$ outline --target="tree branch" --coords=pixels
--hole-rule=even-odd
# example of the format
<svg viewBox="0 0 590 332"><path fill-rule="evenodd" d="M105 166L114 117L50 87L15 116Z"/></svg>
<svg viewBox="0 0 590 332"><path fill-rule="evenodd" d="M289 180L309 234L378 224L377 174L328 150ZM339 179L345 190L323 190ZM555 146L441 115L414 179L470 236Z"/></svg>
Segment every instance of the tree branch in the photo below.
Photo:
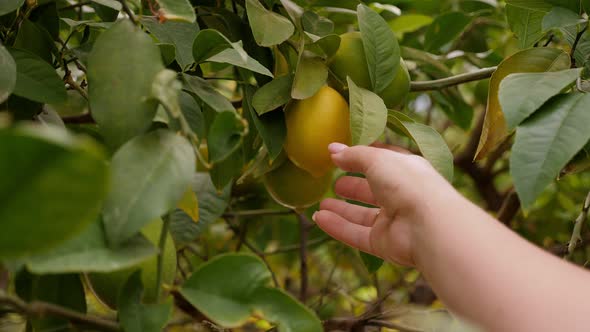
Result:
<svg viewBox="0 0 590 332"><path fill-rule="evenodd" d="M114 321L78 312L50 303L39 301L33 301L28 303L15 296L11 296L0 290L0 305L5 305L27 316L40 318L48 315L63 318L75 324L94 327L104 331L122 331L122 330L118 323Z"/></svg>
<svg viewBox="0 0 590 332"><path fill-rule="evenodd" d="M518 213L520 211L521 205L520 201L516 192L514 189L511 189L504 200L500 209L498 212L498 216L497 219L507 226L509 226L511 222Z"/></svg>
<svg viewBox="0 0 590 332"><path fill-rule="evenodd" d="M490 78L497 68L498 67L491 67L489 68L485 68L472 72L458 75L436 80L428 81L420 81L411 83L411 91L417 92L420 91L424 91L439 90L450 87L462 84L485 79Z"/></svg>
<svg viewBox="0 0 590 332"><path fill-rule="evenodd" d="M296 213L291 210L272 210L262 209L260 210L249 210L245 211L227 212L223 214L223 218L243 217L264 216L271 216L290 215Z"/></svg>
<svg viewBox="0 0 590 332"><path fill-rule="evenodd" d="M137 26L139 24L133 12L129 7L126 1L127 0L119 0L123 8L123 10L129 17L133 24Z"/></svg>
<svg viewBox="0 0 590 332"><path fill-rule="evenodd" d="M578 217L575 222L574 230L573 230L571 239L568 246L568 252L570 256L572 255L577 246L578 242L582 240L581 233L582 227L584 223L587 219L590 212L590 192L589 192L583 205L582 211Z"/></svg>

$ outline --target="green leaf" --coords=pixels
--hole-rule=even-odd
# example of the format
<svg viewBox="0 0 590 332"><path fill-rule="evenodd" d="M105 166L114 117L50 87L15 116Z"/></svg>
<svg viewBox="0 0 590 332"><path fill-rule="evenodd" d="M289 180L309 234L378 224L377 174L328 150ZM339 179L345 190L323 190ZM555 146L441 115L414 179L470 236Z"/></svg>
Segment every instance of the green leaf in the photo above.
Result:
<svg viewBox="0 0 590 332"><path fill-rule="evenodd" d="M0 220L2 220L2 232L0 232L0 258L16 258L37 253L54 247L78 234L97 217L107 190L108 172L102 152L96 144L88 139L72 137L59 128L51 126L36 126L0 131L0 155L10 156L10 162L0 163L0 192L9 194L4 196L0 205Z"/></svg>
<svg viewBox="0 0 590 332"><path fill-rule="evenodd" d="M328 69L325 63L320 58L314 57L304 53L300 58L297 67L291 92L291 98L300 100L310 98L317 93L321 87L325 85L328 77Z"/></svg>
<svg viewBox="0 0 590 332"><path fill-rule="evenodd" d="M27 51L14 49L8 49L15 61L17 70L16 83L13 93L18 96L42 103L57 103L64 102L67 98L65 86L53 67L34 54Z"/></svg>
<svg viewBox="0 0 590 332"><path fill-rule="evenodd" d="M174 21L181 21L190 23L194 23L196 20L196 15L194 10L191 4L188 0L156 0L160 6L158 14L167 20Z"/></svg>
<svg viewBox="0 0 590 332"><path fill-rule="evenodd" d="M183 74L183 78L186 84L185 87L188 92L195 96L201 101L217 112L231 111L235 112L235 109L229 100L222 95L216 90L205 80L199 77L186 74Z"/></svg>
<svg viewBox="0 0 590 332"><path fill-rule="evenodd" d="M334 30L334 22L325 17L323 17L314 12L310 11L303 12L301 19L302 25L305 31L310 33L314 35L322 37L331 34Z"/></svg>
<svg viewBox="0 0 590 332"><path fill-rule="evenodd" d="M203 113L199 105L193 97L189 93L182 91L179 96L179 101L182 113L187 121L192 131L200 138L204 138L206 130L205 125L206 125Z"/></svg>
<svg viewBox="0 0 590 332"><path fill-rule="evenodd" d="M218 324L227 328L234 328L243 325L253 313L260 314L266 319L276 323L279 332L311 332L322 331L322 326L319 320L311 311L288 295L280 290L266 287L270 279L270 274L263 262L257 257L241 254L230 254L217 257L202 265L185 283L180 291L181 295L201 312Z"/></svg>
<svg viewBox="0 0 590 332"><path fill-rule="evenodd" d="M170 227L170 231L176 244L181 246L193 241L215 221L223 214L228 205L231 193L231 184L220 190L214 186L208 173L195 173L191 181L191 187L193 191L197 196L199 201L199 219L196 223L185 213L181 210L177 209L171 214Z"/></svg>
<svg viewBox="0 0 590 332"><path fill-rule="evenodd" d="M10 13L16 10L21 6L23 5L24 1L25 0L3 0L0 4L0 16Z"/></svg>
<svg viewBox="0 0 590 332"><path fill-rule="evenodd" d="M543 31L547 31L552 29L556 29L569 27L578 25L585 22L585 20L581 18L579 14L568 9L560 7L554 7L549 13L545 15L543 19L542 26Z"/></svg>
<svg viewBox="0 0 590 332"><path fill-rule="evenodd" d="M196 167L196 159L190 143L185 139L167 130L158 130L147 134L134 138L118 150L113 157L111 166L113 174L111 182L111 189L103 208L103 218L109 243L117 245L121 244L133 236L144 226L174 208L188 186L193 172Z"/></svg>
<svg viewBox="0 0 590 332"><path fill-rule="evenodd" d="M123 9L121 3L116 0L90 0L98 4L108 7L117 11L121 11Z"/></svg>
<svg viewBox="0 0 590 332"><path fill-rule="evenodd" d="M208 62L225 63L229 64L252 71L252 72L257 73L271 77L274 75L265 67L256 60L248 56L245 60L240 53L234 48L228 48L211 57L207 59Z"/></svg>
<svg viewBox="0 0 590 332"><path fill-rule="evenodd" d="M14 48L28 51L38 56L48 63L52 63L52 51L56 50L56 48L52 38L48 31L30 20L27 19L22 22L13 46Z"/></svg>
<svg viewBox="0 0 590 332"><path fill-rule="evenodd" d="M306 45L306 48L310 51L326 59L331 59L337 52L339 48L341 43L341 39L339 35L332 34L323 37L319 39L312 44Z"/></svg>
<svg viewBox="0 0 590 332"><path fill-rule="evenodd" d="M52 250L47 252L27 259L26 264L29 270L35 273L42 274L95 272L107 273L135 266L158 254L158 249L152 243L140 235L136 235L122 245L114 248L109 247L101 220L97 220L88 227L82 233Z"/></svg>
<svg viewBox="0 0 590 332"><path fill-rule="evenodd" d="M243 49L238 43L233 43L226 37L217 30L210 29L200 30L193 43L193 58L197 64L204 62L211 57L229 48L234 48L239 53L241 58L245 61L248 57L247 53Z"/></svg>
<svg viewBox="0 0 590 332"><path fill-rule="evenodd" d="M258 115L262 115L268 112L275 110L289 102L291 99L291 90L292 90L294 75L286 75L275 79L256 91L252 100L252 105L255 109Z"/></svg>
<svg viewBox="0 0 590 332"><path fill-rule="evenodd" d="M403 38L404 34L413 32L430 25L433 21L433 18L429 16L417 14L409 14L400 16L393 20L389 22L389 26L394 32L398 38Z"/></svg>
<svg viewBox="0 0 590 332"><path fill-rule="evenodd" d="M230 184L236 177L240 175L244 166L244 157L243 148L241 149L237 149L224 160L218 163L214 164L212 169L210 171L211 178L213 183L218 190L221 190Z"/></svg>
<svg viewBox="0 0 590 332"><path fill-rule="evenodd" d="M209 163L217 163L226 159L235 151L239 148L247 131L247 124L236 112L224 112L217 114L209 130L207 144L209 148Z"/></svg>
<svg viewBox="0 0 590 332"><path fill-rule="evenodd" d="M529 0L506 0L506 10L507 20L512 30L517 36L521 48L527 48L532 46L540 40L544 35L542 24L545 16L552 8L552 5L540 0L531 1Z"/></svg>
<svg viewBox="0 0 590 332"><path fill-rule="evenodd" d="M253 104L256 100L256 94L253 95L253 88L249 87L246 87L244 102L244 110L250 114L253 122L268 151L271 160L276 159L283 150L283 146L286 138L286 131L285 114L281 111L273 112L262 115L258 115L253 108Z"/></svg>
<svg viewBox="0 0 590 332"><path fill-rule="evenodd" d="M352 145L368 145L374 143L383 133L385 129L387 121L387 109L382 99L374 93L368 90L358 87L348 76L347 78L350 96L350 120L352 139Z"/></svg>
<svg viewBox="0 0 590 332"><path fill-rule="evenodd" d="M150 127L157 110L157 103L150 98L152 90L152 83L156 75L164 68L159 50L150 37L127 20L122 20L100 35L96 41L88 60L89 101L93 116L106 140L112 147L118 147L133 137L145 132Z"/></svg>
<svg viewBox="0 0 590 332"><path fill-rule="evenodd" d="M0 45L0 77L2 77L2 80L0 80L0 104L7 100L14 90L16 85L17 75L17 69L16 64L13 58L4 46Z"/></svg>
<svg viewBox="0 0 590 332"><path fill-rule="evenodd" d="M585 145L590 139L590 114L587 107L590 102L590 94L569 94L555 97L544 106L534 115L517 129L516 137L510 160L510 167L516 190L521 201L524 209L528 209L532 206L536 199L553 180L558 177L559 173L567 164Z"/></svg>
<svg viewBox="0 0 590 332"><path fill-rule="evenodd" d="M490 153L507 137L508 133L506 122L500 105L498 93L500 84L504 78L511 74L516 73L551 72L569 69L571 65L569 54L559 49L551 48L533 48L521 51L507 58L500 64L490 80L490 84L485 121L475 159L479 160L483 159Z"/></svg>
<svg viewBox="0 0 590 332"><path fill-rule="evenodd" d="M87 310L84 289L79 275L74 274L56 275L45 275L41 276L29 274L28 272L23 271L17 275L15 282L15 287L19 296L28 302L40 301L47 302L66 308L79 313L81 315L85 314ZM69 326L69 322L65 319L49 315L40 317L29 319L31 329L35 331L64 331L66 326Z"/></svg>
<svg viewBox="0 0 590 332"><path fill-rule="evenodd" d="M571 69L557 72L512 74L505 78L500 85L499 92L499 101L506 120L508 130L512 131L522 122L536 111L550 99L572 85L581 76L582 68L578 69Z"/></svg>
<svg viewBox="0 0 590 332"><path fill-rule="evenodd" d="M432 127L417 123L410 119L402 113L391 111L388 116L388 124L396 128L405 134L414 141L425 159L429 161L438 172L450 182L453 182L454 164L453 155L443 137Z"/></svg>
<svg viewBox="0 0 590 332"><path fill-rule="evenodd" d="M381 267L384 263L385 262L381 259L372 255L359 251L360 256L364 265L367 269L370 274L376 273Z"/></svg>
<svg viewBox="0 0 590 332"><path fill-rule="evenodd" d="M425 50L433 52L434 51L442 51L446 45L447 45L458 39L459 37L471 23L472 19L464 13L460 12L449 12L436 17L427 30L425 36Z"/></svg>
<svg viewBox="0 0 590 332"><path fill-rule="evenodd" d="M170 114L174 118L179 119L182 113L179 101L179 94L182 89L182 83L177 80L177 72L167 69L165 69L156 75L152 85L152 95Z"/></svg>
<svg viewBox="0 0 590 332"><path fill-rule="evenodd" d="M175 60L176 58L176 49L174 45L173 44L161 43L156 44L159 48L162 56L162 60L164 65L167 66L171 65Z"/></svg>
<svg viewBox="0 0 590 332"><path fill-rule="evenodd" d="M359 4L357 8L357 14L363 42L363 46L366 58L372 89L376 93L380 93L391 84L400 65L400 49L396 38L393 32L389 27L386 21L378 14L363 4Z"/></svg>
<svg viewBox="0 0 590 332"><path fill-rule="evenodd" d="M61 20L65 23L71 28L70 31L82 31L87 27L102 29L109 29L114 24L110 22L98 22L90 20L76 21L75 21L71 19L62 17Z"/></svg>
<svg viewBox="0 0 590 332"><path fill-rule="evenodd" d="M171 301L160 304L142 304L141 301L144 289L141 276L141 271L135 271L129 278L121 290L118 297L118 315L122 328L127 332L158 332L163 331L168 321L172 316L173 310L173 306Z"/></svg>
<svg viewBox="0 0 590 332"><path fill-rule="evenodd" d="M265 47L281 44L283 42L293 35L295 28L289 19L286 18L281 15L268 10L257 0L246 0L246 8L249 22L255 39L258 45Z"/></svg>
<svg viewBox="0 0 590 332"><path fill-rule="evenodd" d="M159 23L157 19L152 17L142 17L141 21L154 36L162 43L172 44L176 49L176 60L182 69L185 69L194 62L193 53L193 44L199 32L199 28L198 24L194 23L167 21L164 23Z"/></svg>

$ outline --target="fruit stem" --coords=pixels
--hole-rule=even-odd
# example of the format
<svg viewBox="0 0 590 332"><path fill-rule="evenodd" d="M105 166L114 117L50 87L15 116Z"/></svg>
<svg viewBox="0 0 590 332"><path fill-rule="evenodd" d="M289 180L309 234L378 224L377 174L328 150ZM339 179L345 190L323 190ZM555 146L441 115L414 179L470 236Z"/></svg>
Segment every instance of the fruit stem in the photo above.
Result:
<svg viewBox="0 0 590 332"><path fill-rule="evenodd" d="M159 244L159 250L157 262L157 266L156 289L156 299L159 299L161 295L163 274L163 265L164 255L163 255L165 248L168 230L169 228L170 217L171 216L167 215L163 217L163 222L160 235Z"/></svg>

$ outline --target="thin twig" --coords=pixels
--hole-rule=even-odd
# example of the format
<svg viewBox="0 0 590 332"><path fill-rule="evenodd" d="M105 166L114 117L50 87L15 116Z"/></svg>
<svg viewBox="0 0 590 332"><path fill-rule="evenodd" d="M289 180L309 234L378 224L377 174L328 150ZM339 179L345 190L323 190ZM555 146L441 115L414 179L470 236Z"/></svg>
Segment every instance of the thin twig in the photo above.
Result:
<svg viewBox="0 0 590 332"><path fill-rule="evenodd" d="M518 213L520 211L521 205L520 201L516 192L514 189L511 189L506 196L498 213L498 220L504 224L509 226L511 222Z"/></svg>
<svg viewBox="0 0 590 332"><path fill-rule="evenodd" d="M295 251L299 251L301 246L300 244L294 244L296 245L285 246L271 251L265 252L262 254L265 256L270 256L287 253ZM307 247L309 248L332 240L332 238L330 237L321 237L323 238L318 238L307 242Z"/></svg>
<svg viewBox="0 0 590 332"><path fill-rule="evenodd" d="M497 67L492 67L488 68L485 68L472 72L458 75L436 80L428 81L420 81L411 83L411 91L417 92L418 91L424 91L439 90L458 85L471 82L485 79L490 78L495 71L496 71Z"/></svg>
<svg viewBox="0 0 590 332"><path fill-rule="evenodd" d="M590 212L590 192L589 192L583 205L582 211L576 220L575 223L574 229L572 233L571 239L568 246L568 251L570 257L575 250L577 246L578 242L582 240L581 233L582 227L584 223L587 219Z"/></svg>
<svg viewBox="0 0 590 332"><path fill-rule="evenodd" d="M33 301L28 303L15 296L8 295L4 292L0 290L0 305L4 305L10 307L18 312L30 317L40 317L51 316L63 318L75 324L94 327L106 331L122 331L122 330L118 323L114 321L78 312L50 303L39 301Z"/></svg>
<svg viewBox="0 0 590 332"><path fill-rule="evenodd" d="M243 244L262 260L267 267L271 275L275 287L281 287L276 276L265 256L263 252L258 249L253 245L245 238L243 240ZM229 227L236 236L239 236L240 232L239 227L235 226L228 218L224 218L224 219ZM234 221L237 220L237 217L233 217Z"/></svg>
<svg viewBox="0 0 590 332"><path fill-rule="evenodd" d="M160 233L159 244L158 243L159 253L157 259L157 266L156 287L156 299L159 299L161 294L164 269L164 256L170 221L170 216L166 215L163 219L163 221Z"/></svg>
<svg viewBox="0 0 590 332"><path fill-rule="evenodd" d="M65 82L73 89L77 91L84 99L88 100L88 96L87 92L78 85L71 76L72 75L67 75L66 79L65 77Z"/></svg>
<svg viewBox="0 0 590 332"><path fill-rule="evenodd" d="M129 17L133 24L137 26L139 24L133 12L129 7L126 0L119 0L120 4L121 3L123 10Z"/></svg>

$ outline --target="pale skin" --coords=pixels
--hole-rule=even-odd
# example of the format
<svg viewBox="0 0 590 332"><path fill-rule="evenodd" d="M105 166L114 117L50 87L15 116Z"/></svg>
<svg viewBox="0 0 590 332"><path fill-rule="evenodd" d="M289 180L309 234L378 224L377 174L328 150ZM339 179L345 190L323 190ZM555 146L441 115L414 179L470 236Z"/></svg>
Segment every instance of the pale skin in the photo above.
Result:
<svg viewBox="0 0 590 332"><path fill-rule="evenodd" d="M588 331L590 327L590 272L558 258L527 242L460 194L424 159L397 147L381 145L370 147L349 147L334 142L329 148L334 163L345 171L365 174L366 178L342 177L335 185L335 191L341 197L370 204L376 208L367 208L334 199L325 199L313 217L318 226L336 239L360 250L380 257L390 262L417 268L423 274L440 298L451 311L487 331Z"/></svg>

